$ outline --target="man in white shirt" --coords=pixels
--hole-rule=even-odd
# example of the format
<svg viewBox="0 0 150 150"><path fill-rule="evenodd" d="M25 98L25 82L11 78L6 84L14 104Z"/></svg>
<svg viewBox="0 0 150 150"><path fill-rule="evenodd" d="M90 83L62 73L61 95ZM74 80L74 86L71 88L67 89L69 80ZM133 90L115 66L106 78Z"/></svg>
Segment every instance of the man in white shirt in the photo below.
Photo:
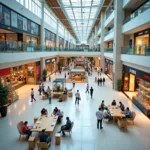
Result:
<svg viewBox="0 0 150 150"><path fill-rule="evenodd" d="M76 101L75 99L75 104L78 103L79 105L80 95L79 90L77 90L76 94L75 92Z"/></svg>
<svg viewBox="0 0 150 150"><path fill-rule="evenodd" d="M98 108L100 109L96 112L97 122L97 127L99 130L99 123L100 125L100 129L104 128L102 127L103 113L101 108Z"/></svg>
<svg viewBox="0 0 150 150"><path fill-rule="evenodd" d="M85 93L87 93L87 91L89 95L89 84L88 83L86 89Z"/></svg>

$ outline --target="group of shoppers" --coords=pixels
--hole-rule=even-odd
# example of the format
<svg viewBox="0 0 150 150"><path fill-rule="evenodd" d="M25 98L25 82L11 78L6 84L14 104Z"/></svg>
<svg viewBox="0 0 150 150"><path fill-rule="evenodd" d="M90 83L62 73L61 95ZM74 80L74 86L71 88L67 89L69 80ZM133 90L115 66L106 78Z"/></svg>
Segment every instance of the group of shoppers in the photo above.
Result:
<svg viewBox="0 0 150 150"><path fill-rule="evenodd" d="M99 78L95 77L95 81L98 85L99 86L104 86L105 84L105 78L103 77L104 78Z"/></svg>
<svg viewBox="0 0 150 150"><path fill-rule="evenodd" d="M111 116L111 114L107 106L105 106L104 101L103 99L99 107L97 113L96 111L97 123L97 127L98 129L100 125L100 129L104 128L102 126L102 122L103 118L107 118L109 122L110 121L114 118ZM129 108L128 106L125 110L125 107L123 103L121 102L119 102L119 107L117 107L117 104L115 100L113 100L111 104L112 106L116 106L116 108L121 108L119 109L123 112L121 113L124 113L126 118L130 118L132 117L132 113Z"/></svg>

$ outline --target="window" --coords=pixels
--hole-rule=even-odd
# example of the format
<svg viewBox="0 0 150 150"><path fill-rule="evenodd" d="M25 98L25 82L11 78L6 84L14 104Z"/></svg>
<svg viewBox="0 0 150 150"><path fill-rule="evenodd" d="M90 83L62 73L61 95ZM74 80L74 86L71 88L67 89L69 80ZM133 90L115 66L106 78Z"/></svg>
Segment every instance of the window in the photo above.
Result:
<svg viewBox="0 0 150 150"><path fill-rule="evenodd" d="M36 15L41 18L41 4L40 0L15 0L18 2L22 5L28 9Z"/></svg>
<svg viewBox="0 0 150 150"><path fill-rule="evenodd" d="M57 20L45 7L44 9L44 21L55 29L57 29Z"/></svg>

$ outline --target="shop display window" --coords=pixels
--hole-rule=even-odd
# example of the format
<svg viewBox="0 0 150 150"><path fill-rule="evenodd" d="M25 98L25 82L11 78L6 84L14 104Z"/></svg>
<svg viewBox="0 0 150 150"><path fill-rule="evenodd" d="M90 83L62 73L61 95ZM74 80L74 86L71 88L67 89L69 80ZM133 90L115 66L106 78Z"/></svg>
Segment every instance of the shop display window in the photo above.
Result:
<svg viewBox="0 0 150 150"><path fill-rule="evenodd" d="M129 74L127 73L125 73L124 78L124 82L123 87L124 91L128 91L129 89Z"/></svg>
<svg viewBox="0 0 150 150"><path fill-rule="evenodd" d="M143 35L136 37L135 42L136 47L135 48L135 54L139 54L144 55L147 47L148 47L149 41L149 34L145 34L147 35Z"/></svg>
<svg viewBox="0 0 150 150"><path fill-rule="evenodd" d="M28 83L30 84L34 84L35 80L34 75L34 66L28 66Z"/></svg>
<svg viewBox="0 0 150 150"><path fill-rule="evenodd" d="M135 98L143 105L148 109L150 109L150 83L145 81L141 79L139 81L139 85L138 83L139 88L138 92Z"/></svg>

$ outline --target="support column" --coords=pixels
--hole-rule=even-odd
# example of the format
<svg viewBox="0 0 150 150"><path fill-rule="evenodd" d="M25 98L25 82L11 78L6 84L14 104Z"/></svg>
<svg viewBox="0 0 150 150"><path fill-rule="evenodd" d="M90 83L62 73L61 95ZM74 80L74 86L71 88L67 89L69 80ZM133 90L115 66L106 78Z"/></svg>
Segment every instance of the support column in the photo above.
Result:
<svg viewBox="0 0 150 150"><path fill-rule="evenodd" d="M56 70L58 70L58 65L57 65L59 61L59 56L57 54L56 59Z"/></svg>
<svg viewBox="0 0 150 150"><path fill-rule="evenodd" d="M102 68L103 70L104 73L104 68L105 68L104 63L104 50L105 46L104 39L105 32L104 23L104 12L102 12L101 15L101 40L100 47L101 53L100 62L101 60L100 64L100 68Z"/></svg>
<svg viewBox="0 0 150 150"><path fill-rule="evenodd" d="M64 50L66 47L65 43L66 45L66 34L65 36L66 33L64 28Z"/></svg>
<svg viewBox="0 0 150 150"><path fill-rule="evenodd" d="M94 32L92 32L92 49L94 49Z"/></svg>
<svg viewBox="0 0 150 150"><path fill-rule="evenodd" d="M59 20L57 18L57 24L56 37L56 50L59 50Z"/></svg>
<svg viewBox="0 0 150 150"><path fill-rule="evenodd" d="M124 13L122 7L122 3L124 3L120 0L115 0L115 7L114 28L114 42L113 59L113 87L116 91L117 89L117 81L118 79L122 79L122 71L121 54L121 48L123 45L123 39L122 28L124 16Z"/></svg>
<svg viewBox="0 0 150 150"><path fill-rule="evenodd" d="M42 46L42 50L44 50L45 40L45 33L44 20L44 6L45 2L43 0L41 3L41 20L40 33L40 43Z"/></svg>
<svg viewBox="0 0 150 150"><path fill-rule="evenodd" d="M98 49L98 26L95 26L95 49L99 50Z"/></svg>
<svg viewBox="0 0 150 150"><path fill-rule="evenodd" d="M41 72L41 76L42 78L43 70L46 69L45 60L46 59L42 57L40 61Z"/></svg>

